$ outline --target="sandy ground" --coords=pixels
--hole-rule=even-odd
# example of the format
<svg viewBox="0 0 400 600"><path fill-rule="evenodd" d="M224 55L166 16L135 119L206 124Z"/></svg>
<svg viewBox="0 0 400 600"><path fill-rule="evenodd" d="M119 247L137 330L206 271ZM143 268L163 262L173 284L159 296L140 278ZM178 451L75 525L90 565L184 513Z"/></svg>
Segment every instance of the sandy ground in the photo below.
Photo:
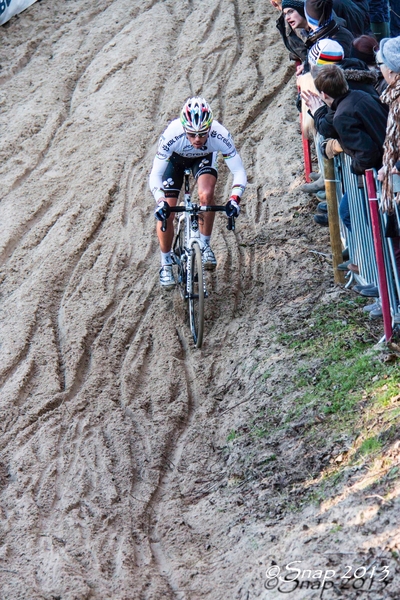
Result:
<svg viewBox="0 0 400 600"><path fill-rule="evenodd" d="M0 520L0 578L2 599L114 600L296 598L353 598L357 592L285 591L265 589L265 569L301 558L312 568L345 568L347 555L357 558L386 545L396 534L396 510L380 518L377 539L355 527L364 502L351 494L323 510L307 505L292 515L279 514L280 485L255 487L246 497L235 484L241 459L227 453L227 435L274 400L270 381L283 388L291 361L273 341L272 330L333 290L331 268L308 250L328 251L326 231L316 231L307 212L300 213L309 200L294 191L303 178L292 67L275 28L276 14L268 2L192 0L42 0L1 28L0 72L1 182L0 223L0 377L1 391ZM179 294L160 292L152 197L146 184L158 136L189 95L200 93L211 102L215 115L233 134L249 174L249 184L235 234L227 232L223 218L217 218L213 239L219 269L211 277L203 351L193 350ZM309 468L300 442L277 437L274 444L299 473ZM334 558L328 533L337 511L349 524ZM230 189L229 171L221 164L217 199L225 203ZM253 375L259 361L267 360L274 377L264 383ZM368 600L400 596L392 585L392 592L368 591ZM370 501L371 520L379 511Z"/></svg>

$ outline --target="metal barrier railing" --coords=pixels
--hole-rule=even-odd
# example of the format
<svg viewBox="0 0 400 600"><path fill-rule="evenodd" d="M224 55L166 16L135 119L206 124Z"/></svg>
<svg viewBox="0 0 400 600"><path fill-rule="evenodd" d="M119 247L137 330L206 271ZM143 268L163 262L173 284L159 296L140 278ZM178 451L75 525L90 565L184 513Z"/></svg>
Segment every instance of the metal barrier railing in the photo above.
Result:
<svg viewBox="0 0 400 600"><path fill-rule="evenodd" d="M394 326L400 322L400 237L390 238L385 236L388 223L388 215L382 212L380 205L380 186L374 170L367 170L365 176L358 176L351 172L351 158L343 153L334 158L334 167L336 186L336 194L339 212L342 218L340 225L340 234L343 246L348 248L351 259L358 267L358 273L351 271L349 275L348 287L355 281L362 285L373 284L379 288L380 298L383 315L385 336L386 342L391 339ZM400 231L400 211L396 205L393 219L397 222Z"/></svg>
<svg viewBox="0 0 400 600"><path fill-rule="evenodd" d="M365 178L358 176L351 172L351 158L342 152L335 160L335 173L337 182L337 196L339 205L345 193L347 194L349 218L351 225L351 232L341 221L341 233L345 246L349 248L349 254L353 263L357 264L359 271L358 275L351 271L351 277L347 287L356 279L361 285L372 284L378 285L378 276L375 256L368 197L365 185Z"/></svg>

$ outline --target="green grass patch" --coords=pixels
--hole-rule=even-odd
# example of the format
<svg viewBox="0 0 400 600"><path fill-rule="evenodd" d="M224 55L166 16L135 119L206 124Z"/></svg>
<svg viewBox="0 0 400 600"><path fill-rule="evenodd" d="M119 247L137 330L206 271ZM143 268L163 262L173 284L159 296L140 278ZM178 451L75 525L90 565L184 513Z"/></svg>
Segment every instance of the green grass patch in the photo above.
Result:
<svg viewBox="0 0 400 600"><path fill-rule="evenodd" d="M301 329L290 333L281 333L277 340L291 349L301 350L301 363L292 379L291 391L302 391L301 397L296 400L297 407L318 406L324 414L350 413L365 394L376 396L377 401L383 405L389 402L398 389L400 371L397 364L387 364L383 362L381 354L372 349L373 339L363 316L356 309L360 303L353 300L345 300L334 304L318 306L303 323Z"/></svg>
<svg viewBox="0 0 400 600"><path fill-rule="evenodd" d="M382 446L382 442L375 436L364 440L361 445L359 449L359 454L362 455L368 455L374 453L376 453L381 450Z"/></svg>
<svg viewBox="0 0 400 600"><path fill-rule="evenodd" d="M228 443L234 441L237 437L237 432L235 430L231 430L228 435L227 437L227 441Z"/></svg>

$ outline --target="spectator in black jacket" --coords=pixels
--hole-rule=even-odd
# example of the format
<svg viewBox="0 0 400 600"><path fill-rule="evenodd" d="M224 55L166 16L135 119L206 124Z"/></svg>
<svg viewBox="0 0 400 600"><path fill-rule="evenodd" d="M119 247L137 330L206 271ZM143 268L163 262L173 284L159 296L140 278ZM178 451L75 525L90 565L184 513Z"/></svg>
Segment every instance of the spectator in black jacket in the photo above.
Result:
<svg viewBox="0 0 400 600"><path fill-rule="evenodd" d="M358 59L344 58L344 52L342 47L337 41L329 39L321 39L309 50L308 59L312 76L315 78L323 66L327 64L337 64L343 71L346 79L349 86L350 90L361 90L366 92L379 98L378 94L374 86L377 77L376 72L372 72L364 62ZM337 138L338 135L333 126L334 111L326 105L324 103L319 110L313 116L315 123L315 127L320 136L328 138ZM323 172L323 158L319 151L320 141L320 137L316 139L316 147L320 172ZM304 184L300 189L309 193L314 193L316 184ZM302 93L302 97L306 103L310 93L306 91ZM320 102L317 98L319 106Z"/></svg>
<svg viewBox="0 0 400 600"><path fill-rule="evenodd" d="M369 3L368 0L357 0L353 2L352 0L333 0L333 9L336 16L342 18L345 22L344 26L355 36L360 36L366 33L370 32Z"/></svg>
<svg viewBox="0 0 400 600"><path fill-rule="evenodd" d="M324 103L334 111L333 126L337 134L341 148L352 158L352 169L355 174L363 174L365 169L378 168L382 165L383 145L385 137L388 111L375 96L359 90L350 90L342 69L335 65L327 65L322 67L314 82L319 95L315 100L310 102L309 108L314 115Z"/></svg>
<svg viewBox="0 0 400 600"><path fill-rule="evenodd" d="M377 79L376 71L371 71L366 63L361 60L353 58L344 58L344 52L340 45L334 40L320 40L309 50L309 62L313 78L315 79L322 67L327 64L336 64L344 71L344 75L350 90L360 90L370 94L378 99L379 95L375 87ZM324 103L313 115L317 131L326 138L339 137L333 126L334 111ZM304 100L307 104L307 93L302 95Z"/></svg>
<svg viewBox="0 0 400 600"><path fill-rule="evenodd" d="M329 139L324 141L324 152L327 157L331 158L343 151L351 157L351 168L354 174L362 175L366 169L378 168L382 165L383 143L385 138L387 117L388 111L375 96L359 90L350 90L342 69L336 65L327 65L321 68L314 82L319 95L313 94L306 101L310 110L314 115L321 108L324 103L333 110L333 126L338 139ZM350 214L348 204L349 200L346 193L340 202L339 213L346 226L351 230ZM316 214L314 220L318 222Z"/></svg>
<svg viewBox="0 0 400 600"><path fill-rule="evenodd" d="M305 17L303 0L282 0L282 13L276 24L286 47L290 51L291 58L305 62L307 55L307 49L305 45L305 40L308 34L307 21Z"/></svg>
<svg viewBox="0 0 400 600"><path fill-rule="evenodd" d="M351 44L354 37L350 31L344 27L339 25L333 17L333 4L332 0L305 0L305 14L308 25L311 31L306 40L306 44L307 48L311 48L318 40L327 38L336 40L343 48L346 57L350 57L351 51Z"/></svg>
<svg viewBox="0 0 400 600"><path fill-rule="evenodd" d="M306 43L307 37L313 33L305 17L304 4L304 0L271 0L271 4L276 8L281 11L281 15L276 22L276 26L280 33L283 41L290 54L291 60L298 60L304 63L307 57L307 48ZM338 35L340 40L344 40L345 45L349 44L352 38L347 31L347 29L354 35L361 35L365 30L369 30L368 21L368 11L365 10L364 3L368 0L360 0L358 3L351 0L334 0L332 5L334 9L331 14L333 20L328 29L333 34L328 36L323 33L322 37L333 37L334 40ZM320 39L321 35L318 32L316 39Z"/></svg>

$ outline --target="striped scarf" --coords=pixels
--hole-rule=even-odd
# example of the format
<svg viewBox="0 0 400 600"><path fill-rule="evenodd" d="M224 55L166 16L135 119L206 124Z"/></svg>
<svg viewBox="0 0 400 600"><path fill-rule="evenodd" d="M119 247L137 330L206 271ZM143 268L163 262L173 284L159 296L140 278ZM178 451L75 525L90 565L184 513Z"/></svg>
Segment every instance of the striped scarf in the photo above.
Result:
<svg viewBox="0 0 400 600"><path fill-rule="evenodd" d="M389 112L384 145L383 164L385 175L384 181L382 183L382 211L392 213L394 209L394 203L400 203L400 192L394 196L392 189L392 179L391 172L396 163L400 158L400 74L394 82L390 83L381 96L381 101L389 105Z"/></svg>

